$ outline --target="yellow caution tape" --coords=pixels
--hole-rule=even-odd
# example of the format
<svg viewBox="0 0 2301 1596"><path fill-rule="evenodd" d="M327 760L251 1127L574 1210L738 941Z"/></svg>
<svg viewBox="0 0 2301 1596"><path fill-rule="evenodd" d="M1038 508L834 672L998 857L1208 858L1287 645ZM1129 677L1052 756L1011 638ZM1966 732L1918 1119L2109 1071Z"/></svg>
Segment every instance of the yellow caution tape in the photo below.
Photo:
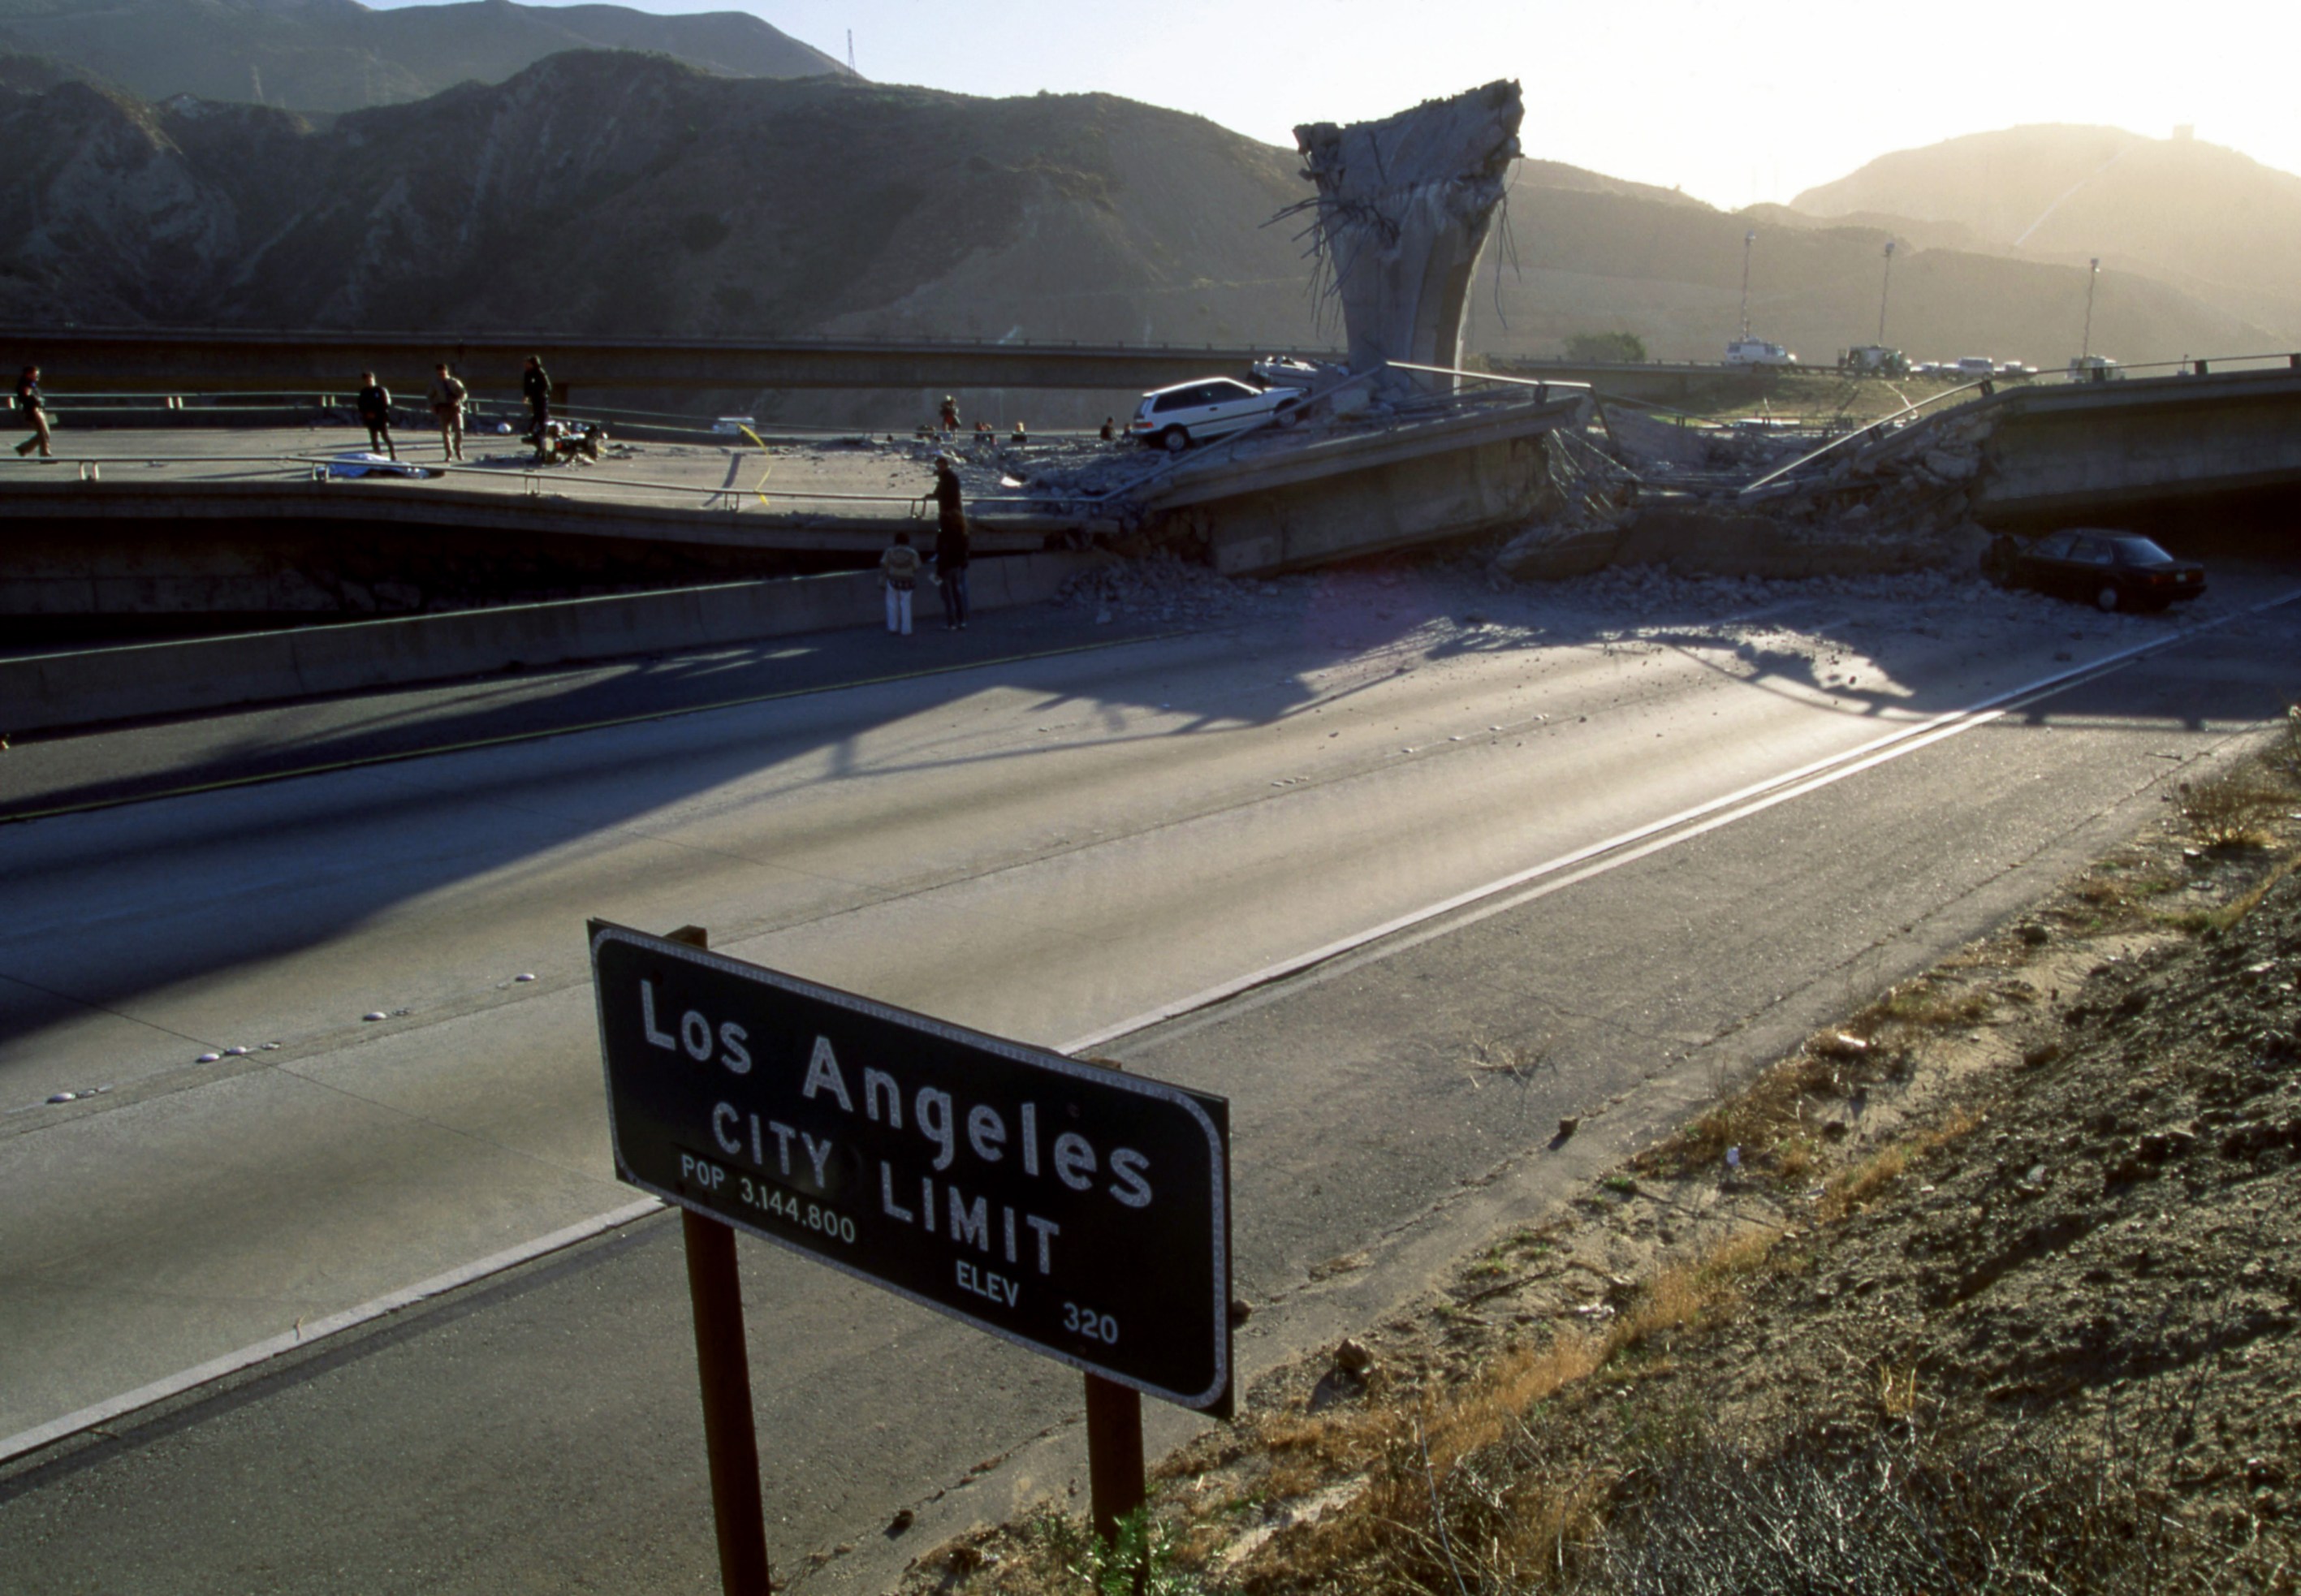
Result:
<svg viewBox="0 0 2301 1596"><path fill-rule="evenodd" d="M768 448L762 439L749 426L739 424L739 430L767 457L766 465L754 489L755 495L765 507L770 502L762 489L772 471L774 462Z"/></svg>

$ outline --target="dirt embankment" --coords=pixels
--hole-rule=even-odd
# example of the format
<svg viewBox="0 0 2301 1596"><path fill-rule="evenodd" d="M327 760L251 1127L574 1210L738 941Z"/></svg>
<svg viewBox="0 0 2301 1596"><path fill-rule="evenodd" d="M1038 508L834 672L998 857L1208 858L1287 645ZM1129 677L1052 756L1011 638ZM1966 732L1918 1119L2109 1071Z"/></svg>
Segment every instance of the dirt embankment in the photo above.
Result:
<svg viewBox="0 0 2301 1596"><path fill-rule="evenodd" d="M923 1556L907 1590L1017 1592L1123 1589L1138 1566L1154 1592L1498 1592L2265 1591L2301 1589L2301 708L2285 738L2250 762L2182 790L2169 815L2019 922L1884 996L1591 1187L1566 1210L1495 1238L1412 1309L1259 1383L1244 1415L1161 1465L1150 1520L1114 1559L1055 1509ZM1502 1074L1541 1069L1540 1057L1503 1049L1472 1064Z"/></svg>

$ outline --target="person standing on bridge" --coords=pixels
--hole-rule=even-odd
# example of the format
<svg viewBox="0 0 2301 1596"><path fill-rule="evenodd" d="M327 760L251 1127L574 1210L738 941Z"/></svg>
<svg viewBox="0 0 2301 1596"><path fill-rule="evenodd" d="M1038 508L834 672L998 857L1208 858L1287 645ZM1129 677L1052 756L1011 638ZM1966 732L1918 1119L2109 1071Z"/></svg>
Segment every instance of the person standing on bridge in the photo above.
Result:
<svg viewBox="0 0 2301 1596"><path fill-rule="evenodd" d="M528 439L542 447L549 417L550 379L539 356L530 355L526 361L521 381L522 392L531 411L531 428Z"/></svg>
<svg viewBox="0 0 2301 1596"><path fill-rule="evenodd" d="M372 452L379 451L396 461L396 451L390 433L390 396L371 370L360 373L362 385L356 397L356 409L370 434Z"/></svg>
<svg viewBox="0 0 2301 1596"><path fill-rule="evenodd" d="M969 608L967 574L971 544L962 506L961 485L951 456L946 454L937 456L935 484L929 496L938 506L938 528L933 555L937 581L948 630L966 629Z"/></svg>
<svg viewBox="0 0 2301 1596"><path fill-rule="evenodd" d="M33 435L17 446L16 452L20 456L28 456L36 449L42 459L54 459L50 425L39 390L40 368L36 363L24 366L14 391L18 408L27 413Z"/></svg>
<svg viewBox="0 0 2301 1596"><path fill-rule="evenodd" d="M883 552L881 565L888 631L908 637L912 630L913 593L921 564L920 554L911 546L908 531L897 533L895 543Z"/></svg>
<svg viewBox="0 0 2301 1596"><path fill-rule="evenodd" d="M453 374L448 363L442 362L435 364L435 377L429 389L430 401L443 438L443 459L461 461L464 405L469 392L465 385Z"/></svg>

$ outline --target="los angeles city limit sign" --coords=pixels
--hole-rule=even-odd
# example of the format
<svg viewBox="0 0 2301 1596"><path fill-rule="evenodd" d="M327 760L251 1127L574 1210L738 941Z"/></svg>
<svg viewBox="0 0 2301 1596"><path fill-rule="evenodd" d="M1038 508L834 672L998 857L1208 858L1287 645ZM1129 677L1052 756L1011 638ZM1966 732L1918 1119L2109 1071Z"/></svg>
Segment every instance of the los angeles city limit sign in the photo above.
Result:
<svg viewBox="0 0 2301 1596"><path fill-rule="evenodd" d="M1231 1407L1227 1100L993 1037L659 937L593 920L590 934L614 1150L620 1178L653 1194L824 1262L1010 1341L1160 1399L1226 1416Z"/></svg>

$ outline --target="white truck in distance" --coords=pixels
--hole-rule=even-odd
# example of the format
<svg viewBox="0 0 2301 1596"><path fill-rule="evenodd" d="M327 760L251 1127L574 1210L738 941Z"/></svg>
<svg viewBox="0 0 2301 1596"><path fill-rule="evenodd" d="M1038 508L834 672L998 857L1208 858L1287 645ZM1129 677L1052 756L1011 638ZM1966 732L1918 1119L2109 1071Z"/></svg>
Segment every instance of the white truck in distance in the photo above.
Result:
<svg viewBox="0 0 2301 1596"><path fill-rule="evenodd" d="M1797 356L1778 344L1761 339L1745 338L1730 341L1727 347L1725 363L1730 366L1788 367L1797 364Z"/></svg>

